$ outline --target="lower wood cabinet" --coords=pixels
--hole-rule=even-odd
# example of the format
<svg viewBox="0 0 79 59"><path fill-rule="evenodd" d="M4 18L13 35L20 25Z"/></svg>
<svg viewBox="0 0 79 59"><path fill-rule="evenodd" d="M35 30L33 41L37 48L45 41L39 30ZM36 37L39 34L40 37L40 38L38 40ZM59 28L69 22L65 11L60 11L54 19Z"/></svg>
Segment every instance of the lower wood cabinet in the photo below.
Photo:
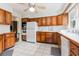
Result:
<svg viewBox="0 0 79 59"><path fill-rule="evenodd" d="M53 40L53 33L49 32L47 32L46 35L46 42L49 43L54 43Z"/></svg>
<svg viewBox="0 0 79 59"><path fill-rule="evenodd" d="M0 35L0 54L3 53L4 49L4 39L3 35Z"/></svg>
<svg viewBox="0 0 79 59"><path fill-rule="evenodd" d="M46 42L45 33L46 32L41 32L40 35L41 40L40 38L41 42Z"/></svg>
<svg viewBox="0 0 79 59"><path fill-rule="evenodd" d="M41 42L46 43L58 44L58 42L60 38L61 37L57 35L60 35L56 32L37 32L37 37L36 35L37 39L36 38L37 42L40 42L43 43Z"/></svg>
<svg viewBox="0 0 79 59"><path fill-rule="evenodd" d="M8 33L6 34L5 35L5 41L4 39L5 43L4 42L5 46L4 44L5 49L7 49L15 45L15 33Z"/></svg>
<svg viewBox="0 0 79 59"><path fill-rule="evenodd" d="M78 46L72 42L70 40L70 56L79 56L79 46Z"/></svg>

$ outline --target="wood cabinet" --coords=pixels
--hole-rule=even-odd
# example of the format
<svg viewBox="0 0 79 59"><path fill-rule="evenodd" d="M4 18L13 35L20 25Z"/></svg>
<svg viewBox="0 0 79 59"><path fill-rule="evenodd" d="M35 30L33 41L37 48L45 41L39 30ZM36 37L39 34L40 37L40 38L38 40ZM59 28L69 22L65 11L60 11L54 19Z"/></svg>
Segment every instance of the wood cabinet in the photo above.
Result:
<svg viewBox="0 0 79 59"><path fill-rule="evenodd" d="M46 32L46 42L49 43L54 43L54 42L53 39L54 41L53 37L53 33L51 32Z"/></svg>
<svg viewBox="0 0 79 59"><path fill-rule="evenodd" d="M61 34L59 33L57 33L57 37L56 37L58 40L58 46L61 50Z"/></svg>
<svg viewBox="0 0 79 59"><path fill-rule="evenodd" d="M41 20L42 24L42 26L46 26L46 18L42 17L44 18L40 18L43 20Z"/></svg>
<svg viewBox="0 0 79 59"><path fill-rule="evenodd" d="M51 19L51 24L52 26L56 26L57 24L57 17L56 16L52 16Z"/></svg>
<svg viewBox="0 0 79 59"><path fill-rule="evenodd" d="M62 16L63 21L62 25L63 25L67 26L68 24L68 13L64 14Z"/></svg>
<svg viewBox="0 0 79 59"><path fill-rule="evenodd" d="M40 38L41 42L45 42L46 41L45 38L46 40L45 36L45 32L41 32L40 34L41 40Z"/></svg>
<svg viewBox="0 0 79 59"><path fill-rule="evenodd" d="M46 17L46 26L51 26L51 17Z"/></svg>
<svg viewBox="0 0 79 59"><path fill-rule="evenodd" d="M61 37L57 35L60 35L56 32L37 32L37 36L36 34L37 40L36 38L37 42L46 43L58 44L58 42L60 38Z"/></svg>
<svg viewBox="0 0 79 59"><path fill-rule="evenodd" d="M9 12L2 9L0 9L0 24L9 24L9 26L12 22L12 14Z"/></svg>
<svg viewBox="0 0 79 59"><path fill-rule="evenodd" d="M78 46L72 42L70 40L70 56L79 56L79 46Z"/></svg>
<svg viewBox="0 0 79 59"><path fill-rule="evenodd" d="M27 22L28 20L28 18L22 18L22 22Z"/></svg>
<svg viewBox="0 0 79 59"><path fill-rule="evenodd" d="M4 49L4 39L3 35L0 35L0 54L3 53Z"/></svg>
<svg viewBox="0 0 79 59"><path fill-rule="evenodd" d="M62 15L58 15L57 18L57 25L63 25L63 20Z"/></svg>
<svg viewBox="0 0 79 59"><path fill-rule="evenodd" d="M5 36L4 35L5 39L5 46L4 44L5 49L7 49L15 45L15 39L16 41L15 34L16 33L8 33L4 34Z"/></svg>
<svg viewBox="0 0 79 59"><path fill-rule="evenodd" d="M66 13L65 14L57 15L58 16L40 17L40 18L28 18L28 21L27 21L27 18L22 18L22 23L24 21L26 22L27 21L28 22L30 21L30 22L33 22L34 21L37 22L38 26L59 26L59 25L67 25L68 24L68 14ZM26 20L26 21L25 20Z"/></svg>
<svg viewBox="0 0 79 59"><path fill-rule="evenodd" d="M52 35L53 39L53 43L55 44L58 44L59 39L60 41L60 37L59 33L55 32L51 33L54 35Z"/></svg>
<svg viewBox="0 0 79 59"><path fill-rule="evenodd" d="M6 11L6 18L5 23L10 25L12 22L12 14L11 13Z"/></svg>
<svg viewBox="0 0 79 59"><path fill-rule="evenodd" d="M42 19L41 18L37 18L38 22L38 26L42 26Z"/></svg>
<svg viewBox="0 0 79 59"><path fill-rule="evenodd" d="M5 11L1 9L0 10L0 24L4 24L5 22Z"/></svg>

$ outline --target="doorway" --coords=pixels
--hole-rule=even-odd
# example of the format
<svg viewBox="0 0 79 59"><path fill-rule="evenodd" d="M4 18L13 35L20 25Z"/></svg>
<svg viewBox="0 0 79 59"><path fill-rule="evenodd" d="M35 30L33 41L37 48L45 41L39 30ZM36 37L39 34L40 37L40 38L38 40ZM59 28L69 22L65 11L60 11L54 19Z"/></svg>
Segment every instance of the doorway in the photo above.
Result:
<svg viewBox="0 0 79 59"><path fill-rule="evenodd" d="M17 29L17 21L13 21L10 27L11 32L15 32L16 33L15 37L16 36L16 41L19 41L19 38L17 36L18 36Z"/></svg>

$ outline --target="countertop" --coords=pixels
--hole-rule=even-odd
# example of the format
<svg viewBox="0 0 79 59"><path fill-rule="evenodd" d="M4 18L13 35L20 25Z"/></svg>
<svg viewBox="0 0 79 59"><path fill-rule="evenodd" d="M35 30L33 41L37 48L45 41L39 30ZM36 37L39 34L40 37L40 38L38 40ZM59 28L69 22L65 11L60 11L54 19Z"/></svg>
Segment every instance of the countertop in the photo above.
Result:
<svg viewBox="0 0 79 59"><path fill-rule="evenodd" d="M63 35L76 42L79 43L79 34L74 33L63 30L62 29L59 33Z"/></svg>

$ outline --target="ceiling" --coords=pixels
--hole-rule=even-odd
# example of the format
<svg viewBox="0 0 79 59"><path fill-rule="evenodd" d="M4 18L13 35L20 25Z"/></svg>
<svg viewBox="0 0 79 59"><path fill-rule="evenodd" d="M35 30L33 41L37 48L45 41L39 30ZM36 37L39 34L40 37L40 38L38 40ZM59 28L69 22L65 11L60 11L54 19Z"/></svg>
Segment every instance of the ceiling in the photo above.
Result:
<svg viewBox="0 0 79 59"><path fill-rule="evenodd" d="M35 18L39 17L52 16L58 15L62 13L67 6L69 4L65 3L35 3L36 5L43 6L46 8L44 9L38 9L37 7L36 11L37 9L37 13L35 12L31 12L28 10L25 12L24 10L28 8L28 4L26 3L12 3L10 4L14 11L16 11L22 15L22 17Z"/></svg>

